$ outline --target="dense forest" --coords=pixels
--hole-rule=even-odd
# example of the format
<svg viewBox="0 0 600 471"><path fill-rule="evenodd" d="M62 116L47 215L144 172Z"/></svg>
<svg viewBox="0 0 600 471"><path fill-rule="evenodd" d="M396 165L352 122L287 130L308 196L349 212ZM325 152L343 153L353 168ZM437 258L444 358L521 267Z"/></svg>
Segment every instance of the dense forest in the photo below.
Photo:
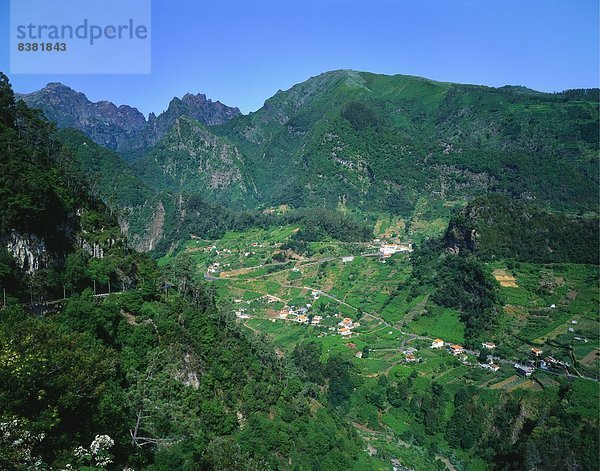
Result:
<svg viewBox="0 0 600 471"><path fill-rule="evenodd" d="M557 374L555 384L511 390L482 387L485 371L472 367L457 384L442 381L447 366L462 367L460 359L445 355L426 372L409 366L362 375L354 359L369 360L373 349L344 343L340 355L313 338L299 337L288 352L276 347L271 338L242 327L214 284L206 284L191 255L184 253L161 265L153 258L185 249L184 242L223 238L229 231L286 228L289 235L269 257L269 269L287 271L286 254L311 257L320 243L334 241L338 252L315 270L317 279L342 270L347 247L372 244L375 211L404 216L407 223L387 232L409 236L417 200L440 200L428 208L441 208L446 200L471 201L453 214L445 233L415 242L414 252L389 259L370 257L359 261L397 270L378 296L400 300L395 326L378 324L372 330L388 337L410 316L434 317L443 310L464 330L463 346L473 349L503 333L503 299L489 263L598 264L598 219L589 214L597 140L595 90L548 95L517 88L492 89L436 83L412 77L389 77L342 71L316 77L270 99L262 110L214 129L185 119L132 167L76 130L58 130L39 113L15 99L6 75L0 75L0 280L3 295L0 316L0 469L257 470L387 470L398 456L381 445L376 457L360 431L427 454L439 469L463 470L475 462L493 470L598 469L598 428L593 383ZM380 424L380 417L391 410L403 419L397 436ZM142 254L131 247L149 232L148 219L158 233ZM378 271L372 266L352 278L368 284ZM321 311L340 315L332 295ZM396 337L385 347L399 357L402 345ZM376 315L359 309L351 314L356 322ZM181 178L200 161L205 172ZM428 345L430 340L426 333L409 335ZM291 283L301 270L290 271L283 283ZM231 162L240 164L239 173L228 173ZM442 446L451 463L439 459ZM413 302L423 309L413 313Z"/></svg>
<svg viewBox="0 0 600 471"><path fill-rule="evenodd" d="M445 238L447 245L455 251L464 251L476 253L481 258L487 260L510 258L520 261L547 263L565 263L563 262L599 264L599 252L589 248L600 245L600 228L598 218L593 216L573 215L543 210L531 204L501 195L495 194L474 199L464 208L456 213L450 222Z"/></svg>
<svg viewBox="0 0 600 471"><path fill-rule="evenodd" d="M53 127L22 104L16 106L6 76L1 77L0 97L3 107L0 133L3 147L3 201L9 201L0 216L2 238L13 232L53 243L54 257L31 277L8 252L1 255L0 284L10 292L0 318L0 468L5 469L121 469L126 466L136 469L362 469L368 461L356 432L341 418L324 393L307 387L298 377L293 366L277 356L264 340L242 332L232 319L217 308L212 291L198 281L188 266L174 272L161 272L153 260L128 249L109 210L89 193L55 136ZM67 291L68 299L46 306L42 317L27 312L35 305L21 304L36 287L34 301L45 301ZM92 287L105 294L111 285L120 291L105 299L95 296ZM89 250L95 243L103 250L101 259Z"/></svg>

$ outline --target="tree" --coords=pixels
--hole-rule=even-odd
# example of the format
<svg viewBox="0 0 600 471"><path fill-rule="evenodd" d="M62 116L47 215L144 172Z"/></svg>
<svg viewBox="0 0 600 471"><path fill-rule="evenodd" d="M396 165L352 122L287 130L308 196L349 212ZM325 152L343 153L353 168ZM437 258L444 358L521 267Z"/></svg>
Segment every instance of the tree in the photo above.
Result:
<svg viewBox="0 0 600 471"><path fill-rule="evenodd" d="M320 360L322 353L322 344L315 341L309 341L297 345L292 352L291 358L294 364L301 370L303 374L309 381L317 383L323 383L323 367Z"/></svg>

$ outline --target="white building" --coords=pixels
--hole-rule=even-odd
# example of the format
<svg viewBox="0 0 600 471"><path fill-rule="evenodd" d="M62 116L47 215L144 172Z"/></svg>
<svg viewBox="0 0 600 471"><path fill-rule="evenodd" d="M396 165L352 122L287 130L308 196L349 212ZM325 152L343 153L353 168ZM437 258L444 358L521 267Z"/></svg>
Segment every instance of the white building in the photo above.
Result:
<svg viewBox="0 0 600 471"><path fill-rule="evenodd" d="M398 245L394 244L384 244L380 249L380 253L385 257L389 257L394 254L398 251Z"/></svg>

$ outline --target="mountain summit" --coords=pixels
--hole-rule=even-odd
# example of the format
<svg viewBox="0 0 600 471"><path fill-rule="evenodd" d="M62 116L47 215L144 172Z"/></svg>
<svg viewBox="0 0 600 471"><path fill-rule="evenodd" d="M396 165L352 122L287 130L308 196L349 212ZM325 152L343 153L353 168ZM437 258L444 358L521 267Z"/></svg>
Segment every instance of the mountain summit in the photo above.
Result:
<svg viewBox="0 0 600 471"><path fill-rule="evenodd" d="M16 98L21 99L30 107L40 109L48 119L54 122L61 128L75 128L82 131L99 144L115 150L122 147L146 127L147 123L143 114L135 108L125 105L117 106L108 101L92 102L84 94L58 82L51 82L41 90L27 94L16 94Z"/></svg>
<svg viewBox="0 0 600 471"><path fill-rule="evenodd" d="M84 95L60 84L50 84L39 92L21 96L27 103L43 110L47 117L62 127L77 127L101 145L117 150L122 157L136 164L127 168L131 181L142 181L148 190L176 195L199 195L203 201L239 209L263 209L286 205L293 208L321 207L372 213L393 213L408 219L449 217L451 208L488 193L499 193L559 211L594 211L598 200L589 189L597 187L598 125L598 90L573 90L551 94L513 86L498 88L442 82L406 75L385 75L338 69L315 76L269 98L258 111L245 115L201 94L172 99L166 111L146 121L137 109L105 102L91 103ZM76 139L81 158L91 168L96 168L89 146ZM123 188L122 194L136 200L129 204L119 199L128 208L148 198ZM112 177L99 180L114 182L114 164L106 164ZM174 212L179 203L166 205L166 213ZM111 182L108 194L118 191Z"/></svg>
<svg viewBox="0 0 600 471"><path fill-rule="evenodd" d="M53 121L61 128L74 128L82 131L98 144L119 152L142 151L153 145L171 129L177 119L183 116L191 118L205 125L221 125L240 114L240 110L206 98L204 94L185 94L182 99L176 97L172 99L166 111L157 116L151 113L147 121L144 116L138 109L127 105L118 106L108 101L91 102L84 94L58 82L52 82L41 90L27 94L16 94L17 98L21 99L30 107L40 109L49 120Z"/></svg>

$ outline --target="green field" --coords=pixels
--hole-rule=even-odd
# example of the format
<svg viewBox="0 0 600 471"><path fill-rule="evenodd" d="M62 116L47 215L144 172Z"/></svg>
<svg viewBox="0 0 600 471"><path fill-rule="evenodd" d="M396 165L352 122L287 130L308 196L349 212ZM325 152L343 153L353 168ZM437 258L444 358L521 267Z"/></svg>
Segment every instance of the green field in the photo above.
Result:
<svg viewBox="0 0 600 471"><path fill-rule="evenodd" d="M598 294L596 287L597 267L568 264L543 265L500 261L487 264L486 271L504 270L516 279L517 288L496 287L500 299L498 325L493 340L498 346L495 352L506 360L497 373L479 368L476 355L467 354L464 364L444 349L430 349L431 339L440 338L447 342L461 344L465 343L465 326L457 310L439 306L430 300L431 290L412 296L409 290L412 268L408 254L398 254L388 259L360 255L377 249L368 244L312 243L313 255L281 263L273 260L280 247L294 232L293 226L228 233L222 239L213 241L189 241L179 252L163 259L161 263L172 263L180 257L191 257L200 275L211 264L218 263L223 273L215 284L221 303L234 311L241 307L250 318L239 321L251 331L266 335L280 354L289 355L301 342L314 341L322 345L322 361L337 355L347 358L356 368L358 385L351 398L348 414L363 437L380 453L387 453L418 469L445 468L443 463L468 464L468 469L487 469L484 462L468 453L449 448L442 436L431 437L425 433L423 425L404 409L394 407L381 411L377 405L384 383L410 380L414 391L427 395L432 383L440 384L449 395L464 387L474 387L494 408L499 406L498 394L556 394L559 384L555 376L537 371L535 381L516 376L511 362L525 359L534 344L556 358L577 363L578 373L598 377L600 362L593 355L600 347L597 310ZM570 392L573 412L589 417L597 412L598 383L584 379L573 382ZM375 223L375 237L401 236L406 226L403 219L383 216ZM295 323L295 315L285 320L279 318L279 312L286 307L308 307L307 315L323 317L318 326ZM339 322L346 317L359 324L348 339L337 332ZM410 225L423 237L438 232L435 223ZM448 402L444 413L448 421L454 410ZM354 260L344 263L340 256L354 253ZM416 357L415 362L407 363L408 350ZM311 295L314 290L321 293L317 300ZM367 351L361 359L355 354ZM265 295L277 297L269 302Z"/></svg>

